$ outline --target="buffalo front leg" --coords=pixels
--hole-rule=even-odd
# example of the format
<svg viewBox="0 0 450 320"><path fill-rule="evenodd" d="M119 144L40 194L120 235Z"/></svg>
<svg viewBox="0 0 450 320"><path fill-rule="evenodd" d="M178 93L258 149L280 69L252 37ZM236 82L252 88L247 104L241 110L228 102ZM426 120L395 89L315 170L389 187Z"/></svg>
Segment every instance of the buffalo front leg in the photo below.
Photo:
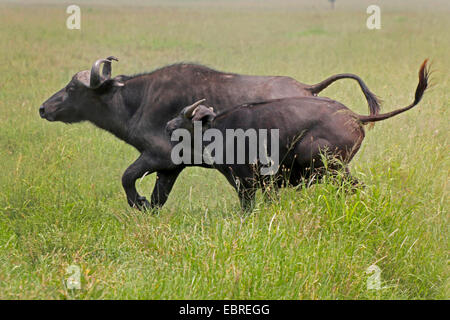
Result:
<svg viewBox="0 0 450 320"><path fill-rule="evenodd" d="M162 207L166 202L174 184L178 176L183 169L184 168L179 168L171 170L158 171L155 185L151 198L151 207Z"/></svg>
<svg viewBox="0 0 450 320"><path fill-rule="evenodd" d="M151 174L154 170L149 170L150 166L148 159L142 153L139 158L127 168L122 177L122 184L126 194L128 203L132 207L138 208L140 210L146 210L151 208L150 204L145 197L139 195L136 189L135 184L136 180L140 178L146 174Z"/></svg>

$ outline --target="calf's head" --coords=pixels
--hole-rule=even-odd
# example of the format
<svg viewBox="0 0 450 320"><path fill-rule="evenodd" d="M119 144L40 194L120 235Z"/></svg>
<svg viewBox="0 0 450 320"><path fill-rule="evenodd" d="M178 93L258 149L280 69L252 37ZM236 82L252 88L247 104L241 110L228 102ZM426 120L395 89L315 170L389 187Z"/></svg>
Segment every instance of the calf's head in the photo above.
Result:
<svg viewBox="0 0 450 320"><path fill-rule="evenodd" d="M207 129L211 124L216 115L211 107L208 107L202 104L206 99L202 99L189 106L183 108L179 115L173 119L167 122L166 127L167 134L168 133L170 137L175 129L186 129L192 133L194 128L194 122L198 121L202 123L202 128Z"/></svg>
<svg viewBox="0 0 450 320"><path fill-rule="evenodd" d="M101 104L101 96L108 92L115 87L124 85L119 76L111 80L111 62L119 60L112 56L105 59L100 59L95 62L90 70L81 71L75 74L67 85L53 95L40 106L39 113L41 117L50 121L61 121L67 123L71 123L78 122L89 119L89 115ZM100 73L102 63L104 67Z"/></svg>

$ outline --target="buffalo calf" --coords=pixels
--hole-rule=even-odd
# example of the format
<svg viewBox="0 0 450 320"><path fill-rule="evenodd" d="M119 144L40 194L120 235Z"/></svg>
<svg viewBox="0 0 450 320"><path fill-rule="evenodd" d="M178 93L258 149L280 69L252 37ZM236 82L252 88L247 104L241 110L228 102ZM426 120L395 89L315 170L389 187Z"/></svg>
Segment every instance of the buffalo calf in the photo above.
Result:
<svg viewBox="0 0 450 320"><path fill-rule="evenodd" d="M167 123L166 130L173 140L174 135L184 135L184 138L194 135L194 140L184 144L181 157L190 164L196 159L202 159L206 165L210 165L222 173L237 192L244 210L252 207L256 189L265 187L267 176L271 176L276 186L282 186L287 181L289 185L298 185L303 179L322 175L325 167L324 154L340 161L330 161L326 168L332 168L337 163L348 171L346 166L358 151L365 135L363 126L368 123L384 120L410 109L419 103L428 85L428 72L426 59L421 66L419 73L419 81L413 103L406 107L384 114L374 114L367 116L356 114L339 102L326 98L312 97L285 98L238 106L216 114L213 108L207 106L201 100L183 109L178 116ZM260 168L269 165L267 158L269 154L271 159L277 159L277 169L268 174L261 174ZM276 133L277 141L260 141L268 135L258 135L257 131L266 133L270 131ZM234 133L240 131L240 135L232 135L231 141L218 141L222 137L230 137L230 133ZM199 140L195 136L199 132L204 137ZM172 151L172 162L177 154ZM205 152L212 143L214 147Z"/></svg>

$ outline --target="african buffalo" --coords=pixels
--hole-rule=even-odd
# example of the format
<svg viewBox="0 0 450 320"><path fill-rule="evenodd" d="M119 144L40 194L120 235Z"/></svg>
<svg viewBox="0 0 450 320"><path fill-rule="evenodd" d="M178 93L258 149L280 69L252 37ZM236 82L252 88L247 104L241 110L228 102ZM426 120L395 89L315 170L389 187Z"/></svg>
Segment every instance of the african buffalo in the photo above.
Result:
<svg viewBox="0 0 450 320"><path fill-rule="evenodd" d="M67 123L73 123L87 120L95 125L112 133L137 149L141 154L137 160L127 168L122 177L122 183L130 206L150 208L164 205L176 179L185 166L173 164L170 157L171 151L171 144L164 129L167 122L179 113L182 107L204 97L220 111L226 107L249 102L299 96L314 96L333 82L343 78L351 78L358 82L367 100L371 116L379 113L379 103L376 97L358 76L350 74L341 74L335 75L315 85L302 84L289 77L273 76L251 76L220 72L200 65L183 63L167 66L152 72L129 76L121 75L111 78L111 64L115 57L96 60L91 69L76 73L67 85L44 102L39 109L40 116L50 121L61 121ZM145 174L157 172L157 178L150 202L144 197L139 195L135 187L135 181Z"/></svg>
<svg viewBox="0 0 450 320"><path fill-rule="evenodd" d="M203 138L198 144L199 148L195 149L196 142L188 140L187 146L189 155L188 160L198 154L211 156L209 163L224 175L229 182L237 190L243 209L252 208L256 189L265 187L268 175L262 175L255 166L263 162L256 156L261 155L260 150L253 153L253 157L245 156L244 163L236 163L238 151L249 155L251 148L268 148L267 144L263 144L256 135L254 141L250 142L252 130L277 130L277 150L273 150L273 140L270 145L271 151L266 150L262 154L273 154L277 152L277 159L281 160L276 171L271 178L277 188L285 185L286 180L289 185L297 185L304 179L310 178L313 173L317 179L324 173L324 154L328 155L327 169L334 169L344 166L347 180L356 181L350 176L347 165L358 151L365 136L363 125L369 123L387 119L410 109L419 103L428 85L429 74L426 59L421 66L419 73L419 82L415 94L415 99L411 105L388 113L366 116L356 114L339 102L327 98L315 97L301 97L277 99L264 102L241 105L222 112L216 113L213 108L202 104L203 100L184 108L179 115L167 123L166 128L170 137L178 129L183 129L189 137L196 134L195 125L201 129L197 132L205 133L209 130L213 129L207 140L217 145L206 153L204 152L208 145ZM242 140L249 139L239 151L237 141L217 144L216 140L236 130L250 133L246 136L241 136ZM219 163L215 162L213 156L233 154L230 162L224 163L222 156ZM329 161L334 159L339 161Z"/></svg>

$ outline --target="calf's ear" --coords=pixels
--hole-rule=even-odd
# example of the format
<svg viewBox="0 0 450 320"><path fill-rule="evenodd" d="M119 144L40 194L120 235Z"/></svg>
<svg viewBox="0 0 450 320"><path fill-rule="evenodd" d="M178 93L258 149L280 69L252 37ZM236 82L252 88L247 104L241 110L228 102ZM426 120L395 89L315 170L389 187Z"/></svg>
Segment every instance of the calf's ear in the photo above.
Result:
<svg viewBox="0 0 450 320"><path fill-rule="evenodd" d="M216 115L213 110L213 108L204 106L205 105L201 105L196 108L194 115L191 120L194 121L200 121L204 124L202 125L209 124L210 124L215 117Z"/></svg>

